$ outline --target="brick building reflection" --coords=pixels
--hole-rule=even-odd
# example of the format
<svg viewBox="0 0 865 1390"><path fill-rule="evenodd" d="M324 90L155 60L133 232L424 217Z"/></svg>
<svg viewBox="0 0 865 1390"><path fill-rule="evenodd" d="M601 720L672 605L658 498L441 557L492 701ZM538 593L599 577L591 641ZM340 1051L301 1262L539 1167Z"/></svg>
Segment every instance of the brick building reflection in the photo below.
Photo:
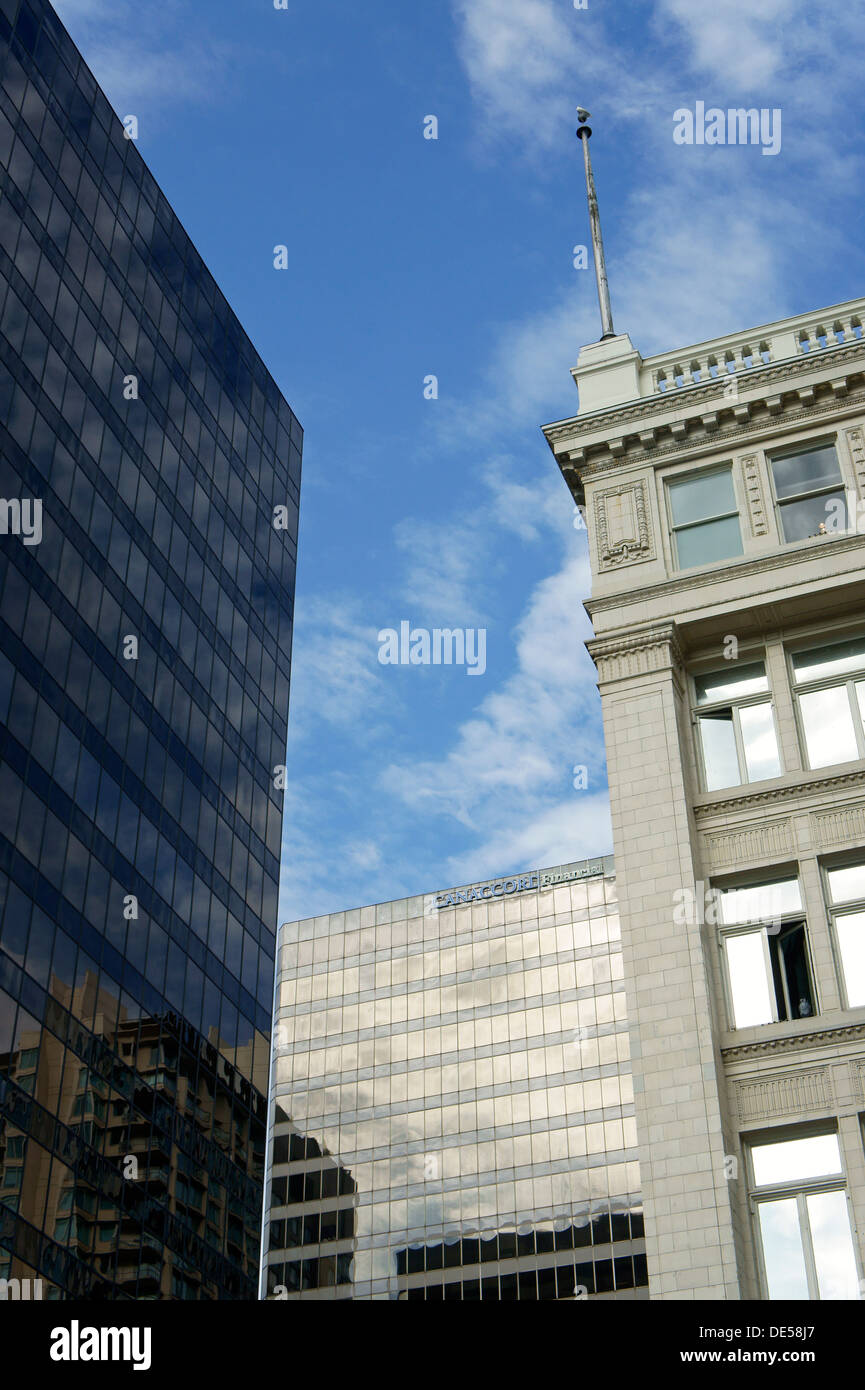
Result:
<svg viewBox="0 0 865 1390"><path fill-rule="evenodd" d="M334 1290L337 1297L351 1297L356 1232L357 1186L349 1170L312 1136L302 1134L279 1104L275 1109L273 1166L288 1169L272 1178L270 1200L269 1261L267 1269L267 1294L281 1296L277 1291L284 1290L287 1297L302 1291ZM277 1209L293 1207L303 1202L303 1213L280 1217Z"/></svg>
<svg viewBox="0 0 865 1390"><path fill-rule="evenodd" d="M264 1116L249 1118L251 1086L240 1070L252 1060L238 1052L239 1067L231 1067L220 1054L215 1029L207 1040L169 1012L160 1017L132 1016L116 996L98 988L90 972L74 990L52 977L44 1027L20 1017L14 1038L1 1040L0 1095L6 1116L0 1123L0 1229L16 1252L0 1251L0 1278L34 1279L56 1269L57 1284L48 1277L45 1298L60 1297L60 1288L72 1288L86 1298L133 1297L138 1299L254 1297L260 1245L259 1215L264 1163ZM246 1273L243 1282L233 1272L238 1265Z"/></svg>

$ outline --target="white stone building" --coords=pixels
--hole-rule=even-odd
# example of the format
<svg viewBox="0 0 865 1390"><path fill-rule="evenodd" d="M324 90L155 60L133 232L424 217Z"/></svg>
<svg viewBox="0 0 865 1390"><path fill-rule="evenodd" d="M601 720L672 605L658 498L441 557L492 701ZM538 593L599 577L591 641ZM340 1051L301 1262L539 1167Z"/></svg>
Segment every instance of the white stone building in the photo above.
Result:
<svg viewBox="0 0 865 1390"><path fill-rule="evenodd" d="M590 604L608 757L651 1298L662 1299L858 1298L865 1263L865 346L863 299L643 360L625 334L583 348L573 373L581 397L577 416L546 426L545 434L587 526L593 581Z"/></svg>

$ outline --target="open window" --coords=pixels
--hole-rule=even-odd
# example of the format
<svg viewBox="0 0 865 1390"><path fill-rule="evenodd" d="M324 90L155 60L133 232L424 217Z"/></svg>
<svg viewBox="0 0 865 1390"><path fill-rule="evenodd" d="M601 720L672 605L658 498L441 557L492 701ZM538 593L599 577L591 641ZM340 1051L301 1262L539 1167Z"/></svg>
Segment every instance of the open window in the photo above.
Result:
<svg viewBox="0 0 865 1390"><path fill-rule="evenodd" d="M817 1011L806 928L798 879L788 879L720 891L719 901L720 930L732 1027L740 1028L810 1017Z"/></svg>

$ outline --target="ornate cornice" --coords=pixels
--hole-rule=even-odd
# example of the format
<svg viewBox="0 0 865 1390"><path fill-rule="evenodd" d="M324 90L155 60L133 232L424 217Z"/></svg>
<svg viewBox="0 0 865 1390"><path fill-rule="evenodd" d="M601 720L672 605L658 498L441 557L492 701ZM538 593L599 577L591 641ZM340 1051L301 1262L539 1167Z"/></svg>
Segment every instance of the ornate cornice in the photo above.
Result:
<svg viewBox="0 0 865 1390"><path fill-rule="evenodd" d="M731 379L750 394L740 407L753 408L764 403L774 417L783 409L783 403L768 390L771 403L749 393L784 381L792 383L800 377L811 374L817 368L832 368L839 364L854 363L865 357L865 339L816 353L789 359L779 364L748 369L725 379L716 378L669 392L657 392L614 409L576 417L544 427L544 434L555 454L556 444L571 440L581 433L638 423L675 405L678 410L693 408L693 418L698 419L711 404L733 418L738 403L724 393ZM752 424L729 431L730 435L753 432ZM594 462L585 465L587 471L595 471L601 466ZM662 420L655 428L660 431L671 426ZM838 408L835 399L822 410ZM808 414L819 413L821 408L808 407ZM607 441L599 440L589 447L604 446ZM667 450L681 448L679 442Z"/></svg>
<svg viewBox="0 0 865 1390"><path fill-rule="evenodd" d="M786 407L781 401L779 409L771 412L771 420L762 422L749 419L743 424L717 426L698 438L689 438L686 434L668 444L637 448L626 461L655 462L680 455L683 451L697 447L715 450L719 444L735 447L737 440L746 439L750 446L765 434L777 432L779 420L788 428L793 427L799 422L809 423L819 417L838 415L838 400L834 399L824 405L817 406L811 405L796 410L790 403ZM622 445L615 453L611 447L609 456L588 461L580 466L580 478L584 482L601 477L617 468L627 453L623 438L618 442ZM845 394L844 404L855 409L865 405L865 388ZM756 400L748 403L755 406L766 403ZM562 465L563 473L574 465Z"/></svg>
<svg viewBox="0 0 865 1390"><path fill-rule="evenodd" d="M776 1056L780 1053L805 1050L809 1048L833 1047L844 1042L865 1042L865 1022L849 1024L826 1029L764 1039L721 1048L721 1053L725 1062L761 1056Z"/></svg>
<svg viewBox="0 0 865 1390"><path fill-rule="evenodd" d="M821 546L834 546L833 555L865 547L865 536L857 533L849 536L828 536L816 538L805 545L786 546L755 558L725 562L698 574L690 570L654 584L641 584L639 588L595 599L587 599L585 606L590 616L634 603L645 603L646 599L686 593L722 582L776 571L783 567L801 564L803 558L811 558ZM693 609L695 605L689 602L686 608ZM842 579L849 576L842 575L833 576Z"/></svg>
<svg viewBox="0 0 865 1390"><path fill-rule="evenodd" d="M805 796L849 788L855 789L865 786L865 769L846 773L816 778L806 778L796 783L743 794L739 793L712 802L694 806L694 816L699 821L718 815L728 815L737 811L800 799Z"/></svg>

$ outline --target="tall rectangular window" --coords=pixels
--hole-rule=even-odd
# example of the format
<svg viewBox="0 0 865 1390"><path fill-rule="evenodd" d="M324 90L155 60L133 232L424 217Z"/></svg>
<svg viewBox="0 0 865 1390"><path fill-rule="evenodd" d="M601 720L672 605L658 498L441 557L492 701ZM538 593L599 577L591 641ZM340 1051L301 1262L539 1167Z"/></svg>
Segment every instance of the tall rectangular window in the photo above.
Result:
<svg viewBox="0 0 865 1390"><path fill-rule="evenodd" d="M809 767L813 769L865 758L865 640L858 638L793 653L791 659L801 726Z"/></svg>
<svg viewBox="0 0 865 1390"><path fill-rule="evenodd" d="M811 446L771 456L770 463L783 541L787 543L847 529L847 504L840 467L834 445L830 443Z"/></svg>
<svg viewBox="0 0 865 1390"><path fill-rule="evenodd" d="M838 1134L832 1133L751 1145L752 1192L766 1296L771 1300L859 1300L859 1281Z"/></svg>
<svg viewBox="0 0 865 1390"><path fill-rule="evenodd" d="M816 1010L806 931L798 879L793 878L721 891L719 895L721 938L733 1028L739 1028L812 1016Z"/></svg>
<svg viewBox="0 0 865 1390"><path fill-rule="evenodd" d="M841 970L847 1007L865 1006L865 863L827 870L826 876L833 928Z"/></svg>
<svg viewBox="0 0 865 1390"><path fill-rule="evenodd" d="M679 569L706 565L742 555L743 551L738 513L730 466L668 481L667 487L676 560Z"/></svg>
<svg viewBox="0 0 865 1390"><path fill-rule="evenodd" d="M695 678L696 717L706 790L711 791L780 776L781 768L774 718L764 661L743 664L731 663L727 669Z"/></svg>

